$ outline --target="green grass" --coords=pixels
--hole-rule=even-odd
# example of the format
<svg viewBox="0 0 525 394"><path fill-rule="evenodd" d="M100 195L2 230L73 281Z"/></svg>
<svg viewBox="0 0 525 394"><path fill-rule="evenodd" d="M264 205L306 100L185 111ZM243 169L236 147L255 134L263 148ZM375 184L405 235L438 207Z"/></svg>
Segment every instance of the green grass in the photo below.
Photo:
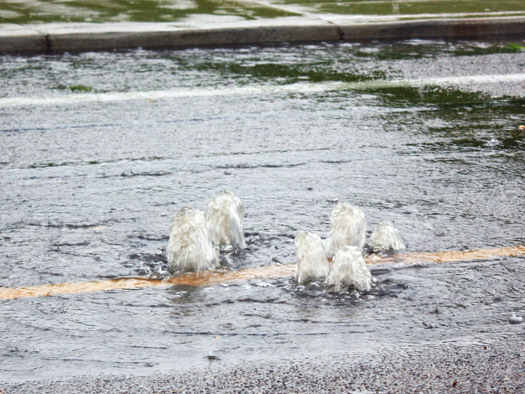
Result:
<svg viewBox="0 0 525 394"><path fill-rule="evenodd" d="M206 15L244 20L300 15L304 12L349 15L383 16L387 15L416 17L422 14L428 15L453 14L476 15L486 13L525 13L525 3L521 0L481 0L477 1L455 0L397 1L375 0L350 0L346 1L326 0L267 0L268 4L238 0L115 0L108 1L98 0L71 0L67 1L49 0L1 0L0 5L0 23L5 22L23 24L61 22L169 22L185 20ZM278 8L286 6L286 10Z"/></svg>
<svg viewBox="0 0 525 394"><path fill-rule="evenodd" d="M80 85L71 85L67 87L70 91L75 92L85 93L94 91L94 89L88 86Z"/></svg>

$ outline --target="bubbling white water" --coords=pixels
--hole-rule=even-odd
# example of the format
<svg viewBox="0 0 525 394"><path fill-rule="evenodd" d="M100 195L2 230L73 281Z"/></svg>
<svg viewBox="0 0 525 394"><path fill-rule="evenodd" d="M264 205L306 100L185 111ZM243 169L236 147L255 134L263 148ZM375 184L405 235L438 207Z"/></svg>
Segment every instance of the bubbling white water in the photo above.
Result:
<svg viewBox="0 0 525 394"><path fill-rule="evenodd" d="M326 254L320 236L310 232L299 232L295 239L296 254L298 259L295 274L295 278L298 284L306 284L313 281L323 280L327 277L330 268Z"/></svg>
<svg viewBox="0 0 525 394"><path fill-rule="evenodd" d="M341 248L336 254L333 259L333 263L329 274L326 281L327 285L337 292L344 291L350 286L361 292L367 291L371 289L372 279L371 273L365 262L361 249L355 246L347 246Z"/></svg>
<svg viewBox="0 0 525 394"><path fill-rule="evenodd" d="M331 222L331 228L326 243L326 253L329 258L335 256L338 250L347 245L355 246L361 249L364 247L366 234L366 222L364 213L359 207L343 202L339 202L333 211L330 218Z"/></svg>
<svg viewBox="0 0 525 394"><path fill-rule="evenodd" d="M242 202L233 192L226 190L217 195L208 205L206 213L206 217L212 242L217 246L222 247L226 247L231 246L235 248L242 248L246 247L244 236L243 221L245 210Z"/></svg>
<svg viewBox="0 0 525 394"><path fill-rule="evenodd" d="M388 251L405 249L405 245L403 241L402 237L398 229L394 225L391 221L381 221L377 226L373 232L370 238L369 243L370 249L374 252L379 253Z"/></svg>
<svg viewBox="0 0 525 394"><path fill-rule="evenodd" d="M179 272L197 271L216 268L219 263L219 250L213 245L209 234L207 221L203 212L192 208L182 207L175 216L171 227L167 249L168 269L171 274Z"/></svg>

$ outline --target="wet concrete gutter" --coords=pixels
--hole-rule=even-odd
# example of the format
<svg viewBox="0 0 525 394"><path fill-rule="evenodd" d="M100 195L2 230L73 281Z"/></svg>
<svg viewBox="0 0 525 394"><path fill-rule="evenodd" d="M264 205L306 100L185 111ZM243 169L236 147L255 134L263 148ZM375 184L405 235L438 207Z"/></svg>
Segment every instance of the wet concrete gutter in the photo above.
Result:
<svg viewBox="0 0 525 394"><path fill-rule="evenodd" d="M125 23L91 24L87 23L26 25L4 24L0 25L0 53L35 53L39 54L69 51L89 51L134 48L172 48L262 45L288 43L420 39L467 39L511 37L525 37L525 17L520 16L462 19L435 19L364 23L342 17L332 20L327 20L314 17L292 17L221 24L215 23L204 25L173 23Z"/></svg>

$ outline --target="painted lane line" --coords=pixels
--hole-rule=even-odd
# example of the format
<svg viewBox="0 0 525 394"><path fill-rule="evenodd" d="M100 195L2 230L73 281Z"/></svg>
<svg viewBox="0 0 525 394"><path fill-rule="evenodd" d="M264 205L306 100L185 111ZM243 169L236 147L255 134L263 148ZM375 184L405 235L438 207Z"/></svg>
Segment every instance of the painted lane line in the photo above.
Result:
<svg viewBox="0 0 525 394"><path fill-rule="evenodd" d="M184 274L167 279L129 278L124 278L109 280L54 284L25 287L7 288L0 288L0 300L5 300L23 298L52 296L70 294L91 293L105 291L126 290L157 287L166 287L180 285L199 287L213 286L218 284L245 281L256 279L274 279L293 276L297 264L293 263L249 268L233 271L206 271ZM525 255L525 244L520 246L464 251L454 251L406 253L389 256L372 255L367 257L367 264L402 263L439 263L484 260L499 257L511 257Z"/></svg>
<svg viewBox="0 0 525 394"><path fill-rule="evenodd" d="M304 82L285 85L255 85L229 88L225 87L219 87L199 89L181 89L125 92L105 93L78 93L56 96L8 97L0 99L0 108L71 105L86 103L108 103L141 100L145 101L154 100L201 97L213 97L255 95L300 94L310 94L331 91L360 90L369 90L401 87L450 86L459 86L477 84L512 83L525 82L525 72L516 74L492 75L457 76L441 77L399 80L380 80L357 82L333 82L311 83Z"/></svg>

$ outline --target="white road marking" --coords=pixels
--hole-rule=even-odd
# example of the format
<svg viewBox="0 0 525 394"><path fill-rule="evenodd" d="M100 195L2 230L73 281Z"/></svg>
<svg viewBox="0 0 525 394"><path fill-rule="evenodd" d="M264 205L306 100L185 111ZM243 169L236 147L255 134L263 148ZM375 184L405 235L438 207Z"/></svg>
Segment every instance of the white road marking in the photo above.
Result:
<svg viewBox="0 0 525 394"><path fill-rule="evenodd" d="M333 82L311 83L305 82L283 85L256 85L236 87L221 87L198 89L185 89L100 93L73 93L65 95L44 97L40 96L20 97L8 97L0 99L0 108L5 108L29 106L57 106L99 102L103 103L139 100L154 100L199 97L210 97L248 95L269 95L299 93L309 94L330 91L379 89L394 87L454 86L477 84L512 83L525 81L525 73L518 74L490 75L459 76L441 77L401 80L381 80L357 82Z"/></svg>

